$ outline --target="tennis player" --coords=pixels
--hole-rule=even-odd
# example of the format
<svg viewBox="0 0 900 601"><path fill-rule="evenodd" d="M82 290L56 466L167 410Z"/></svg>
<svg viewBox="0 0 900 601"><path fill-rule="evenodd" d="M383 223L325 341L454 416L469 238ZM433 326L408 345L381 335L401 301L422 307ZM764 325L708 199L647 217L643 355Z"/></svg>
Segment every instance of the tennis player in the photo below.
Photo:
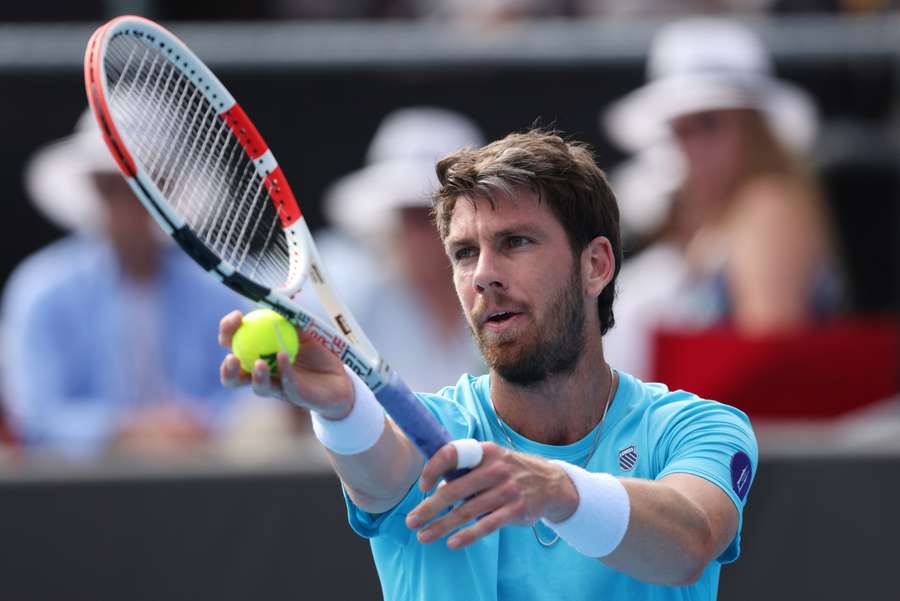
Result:
<svg viewBox="0 0 900 601"><path fill-rule="evenodd" d="M742 513L757 466L757 443L746 415L730 406L639 380L606 364L601 337L613 324L614 283L622 257L616 199L587 148L538 129L510 136L479 149L461 149L436 165L441 186L434 196L435 219L452 267L455 287L472 333L491 370L487 376L463 375L456 384L419 398L457 440L440 449L426 464L411 441L387 418L369 390L335 358L308 336L293 366L280 355L281 379L270 378L264 361L250 374L242 373L236 358L228 355L220 368L225 386L250 383L259 395L282 398L311 409L315 434L322 441L343 484L351 527L370 541L386 600L715 599L721 565L738 558ZM227 347L242 317L236 311L222 319L220 341ZM471 468L460 478L442 480L458 468Z"/></svg>

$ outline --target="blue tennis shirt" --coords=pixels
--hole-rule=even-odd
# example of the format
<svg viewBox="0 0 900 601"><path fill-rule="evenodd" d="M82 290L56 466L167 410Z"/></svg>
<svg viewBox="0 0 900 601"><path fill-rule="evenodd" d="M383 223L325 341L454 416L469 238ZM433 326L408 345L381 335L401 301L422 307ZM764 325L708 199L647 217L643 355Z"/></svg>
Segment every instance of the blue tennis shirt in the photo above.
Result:
<svg viewBox="0 0 900 601"><path fill-rule="evenodd" d="M372 514L362 511L345 496L351 526L359 535L369 538L385 599L393 601L423 600L514 601L574 599L642 600L715 599L721 563L733 562L739 555L740 530L721 556L709 564L698 581L687 587L667 587L640 582L572 549L562 540L549 547L541 546L530 527L507 526L464 549L448 550L445 538L428 545L420 544L404 522L407 514L425 497L416 484L396 507L386 513ZM654 480L673 473L689 473L703 478L720 487L732 500L741 515L756 468L759 450L747 416L737 409L682 391L671 392L663 385L646 383L619 371L619 385L605 420L600 425L600 441L586 468L591 471ZM491 404L489 376L463 376L454 387L419 397L455 438L473 438L510 447ZM536 455L583 465L593 445L595 430L569 446L538 444L519 435L507 427L517 449ZM545 527L539 532L544 540L551 540L554 533Z"/></svg>

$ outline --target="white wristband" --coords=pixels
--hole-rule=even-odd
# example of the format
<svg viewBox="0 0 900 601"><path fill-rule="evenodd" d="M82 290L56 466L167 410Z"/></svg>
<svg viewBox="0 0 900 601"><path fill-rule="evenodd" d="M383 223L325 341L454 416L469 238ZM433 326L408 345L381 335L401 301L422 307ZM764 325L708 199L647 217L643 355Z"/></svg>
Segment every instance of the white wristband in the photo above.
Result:
<svg viewBox="0 0 900 601"><path fill-rule="evenodd" d="M385 427L385 413L372 392L353 371L345 366L345 370L350 377L354 391L354 404L349 414L340 420L328 420L314 411L310 412L313 430L319 441L332 452L342 455L352 455L361 453L373 447L379 439Z"/></svg>
<svg viewBox="0 0 900 601"><path fill-rule="evenodd" d="M543 519L541 520L552 529L571 546L584 555L595 558L607 556L615 550L623 539L629 523L630 513L630 503L627 491L618 479L608 473L594 473L564 461L554 460L552 462L563 468L573 483L579 495L579 503L574 513L564 521L556 523Z"/></svg>

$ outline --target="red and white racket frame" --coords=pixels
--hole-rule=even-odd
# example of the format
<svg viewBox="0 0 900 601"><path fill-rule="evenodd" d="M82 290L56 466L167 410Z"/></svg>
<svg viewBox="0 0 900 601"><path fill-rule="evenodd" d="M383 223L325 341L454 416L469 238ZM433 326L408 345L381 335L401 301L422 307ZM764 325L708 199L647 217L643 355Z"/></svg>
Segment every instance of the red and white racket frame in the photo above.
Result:
<svg viewBox="0 0 900 601"><path fill-rule="evenodd" d="M154 22L138 16L121 16L100 27L88 41L85 58L85 84L89 103L98 122L104 139L117 164L133 191L160 226L175 239L184 250L212 275L239 293L279 312L306 331L311 332L352 369L376 392L390 377L390 371L344 304L329 287L327 275L295 196L273 154L245 112L211 70L178 38ZM266 288L242 276L234 267L207 248L183 220L171 210L163 194L128 150L129 146L117 128L107 103L107 83L103 58L107 42L119 35L130 35L157 46L160 54L192 81L213 107L252 161L275 207L290 249L289 275L283 286L273 289ZM312 280L320 299L340 333L311 316L291 300L308 279Z"/></svg>
<svg viewBox="0 0 900 601"><path fill-rule="evenodd" d="M273 155L245 113L218 79L179 39L157 24L141 17L124 16L112 20L96 31L88 43L85 60L85 85L90 104L99 123L103 137L131 188L157 222L196 261L212 275L242 295L281 313L299 327L315 336L363 380L396 423L428 459L451 440L450 434L410 390L397 373L390 369L365 336L353 317L327 284L327 276L298 204ZM132 35L158 46L162 55L198 86L248 154L274 203L289 243L290 252L288 281L280 288L270 289L248 279L206 246L191 228L171 210L163 194L128 150L128 140L121 136L106 102L107 94L103 58L108 41L119 35ZM307 279L311 279L321 302L328 311L337 330L313 317L292 300ZM463 474L468 470L458 470L446 476L450 480Z"/></svg>

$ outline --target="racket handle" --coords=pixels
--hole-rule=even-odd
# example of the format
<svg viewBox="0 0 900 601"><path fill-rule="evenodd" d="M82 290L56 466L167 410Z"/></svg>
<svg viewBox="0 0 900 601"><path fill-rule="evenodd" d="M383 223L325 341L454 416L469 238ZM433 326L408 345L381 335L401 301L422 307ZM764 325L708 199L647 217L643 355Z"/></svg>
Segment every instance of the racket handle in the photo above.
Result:
<svg viewBox="0 0 900 601"><path fill-rule="evenodd" d="M376 398L393 420L412 441L428 460L440 449L452 440L450 434L421 402L417 398L397 373L392 373L390 381L386 384L375 394ZM445 476L448 481L463 475L470 470L464 469L450 472Z"/></svg>

